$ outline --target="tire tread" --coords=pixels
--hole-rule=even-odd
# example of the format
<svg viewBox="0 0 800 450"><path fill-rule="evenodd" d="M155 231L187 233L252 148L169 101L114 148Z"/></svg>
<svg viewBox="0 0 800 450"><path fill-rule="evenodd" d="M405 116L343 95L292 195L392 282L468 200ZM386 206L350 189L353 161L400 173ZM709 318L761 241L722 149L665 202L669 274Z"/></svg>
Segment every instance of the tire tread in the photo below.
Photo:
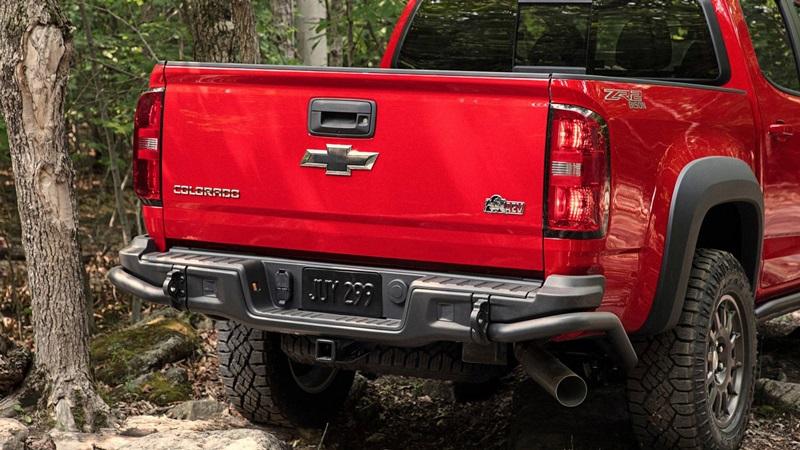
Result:
<svg viewBox="0 0 800 450"><path fill-rule="evenodd" d="M635 344L640 358L640 363L629 376L627 384L629 410L633 429L643 449L712 449L727 450L737 448L747 427L749 405L752 401L755 364L752 364L751 382L743 400L746 404L743 421L732 436L724 437L715 428L706 410L704 389L705 369L705 335L719 289L724 282L737 284L741 292L745 293L742 320L747 321L752 337L750 348L753 362L756 357L754 312L750 285L738 260L730 253L712 249L699 249L694 258L683 309L677 326L672 330L657 336L641 340Z"/></svg>

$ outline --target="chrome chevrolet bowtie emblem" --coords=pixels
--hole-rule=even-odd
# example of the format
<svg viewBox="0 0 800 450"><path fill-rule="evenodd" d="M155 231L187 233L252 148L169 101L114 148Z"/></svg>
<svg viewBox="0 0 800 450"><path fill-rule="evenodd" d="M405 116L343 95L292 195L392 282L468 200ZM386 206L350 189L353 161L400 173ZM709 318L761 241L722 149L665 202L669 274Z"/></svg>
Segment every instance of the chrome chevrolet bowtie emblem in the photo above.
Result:
<svg viewBox="0 0 800 450"><path fill-rule="evenodd" d="M327 150L322 150L308 149L305 154L301 162L301 166L306 167L326 168L326 175L350 176L352 170L371 170L374 165L379 154L372 152L364 152L353 150L352 145L327 144Z"/></svg>

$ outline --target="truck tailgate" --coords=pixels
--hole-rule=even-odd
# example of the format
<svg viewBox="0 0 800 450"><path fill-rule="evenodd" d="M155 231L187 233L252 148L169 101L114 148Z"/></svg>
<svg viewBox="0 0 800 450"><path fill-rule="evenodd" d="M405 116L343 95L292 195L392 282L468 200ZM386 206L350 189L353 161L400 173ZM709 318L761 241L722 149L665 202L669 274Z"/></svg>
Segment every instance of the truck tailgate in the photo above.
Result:
<svg viewBox="0 0 800 450"><path fill-rule="evenodd" d="M549 99L547 78L518 76L411 74L394 71L373 71L293 69L253 66L167 65L162 155L164 225L168 241L221 244L265 251L290 251L341 256L533 271L543 270L542 227L545 150ZM374 100L377 112L373 138L319 137L309 133L309 104L315 98ZM331 176L324 167L305 167L300 165L309 148L324 156L330 144L354 151L378 153L371 170L353 170L351 176ZM485 213L485 202L494 195L525 204L522 215Z"/></svg>

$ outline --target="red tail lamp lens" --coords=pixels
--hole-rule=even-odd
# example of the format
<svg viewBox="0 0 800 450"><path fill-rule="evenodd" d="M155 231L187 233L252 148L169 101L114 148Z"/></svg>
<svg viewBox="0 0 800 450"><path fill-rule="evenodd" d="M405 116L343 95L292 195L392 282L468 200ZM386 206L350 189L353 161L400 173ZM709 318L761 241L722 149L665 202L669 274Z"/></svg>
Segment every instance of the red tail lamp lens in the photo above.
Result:
<svg viewBox="0 0 800 450"><path fill-rule="evenodd" d="M596 238L604 236L608 223L610 190L608 133L605 121L593 111L581 107L553 104L551 110L549 168L549 178L546 221L547 229L551 236Z"/></svg>
<svg viewBox="0 0 800 450"><path fill-rule="evenodd" d="M136 194L145 204L152 204L161 201L161 180L160 159L162 118L164 94L163 90L147 91L139 98L135 115L134 124L133 172L134 188Z"/></svg>

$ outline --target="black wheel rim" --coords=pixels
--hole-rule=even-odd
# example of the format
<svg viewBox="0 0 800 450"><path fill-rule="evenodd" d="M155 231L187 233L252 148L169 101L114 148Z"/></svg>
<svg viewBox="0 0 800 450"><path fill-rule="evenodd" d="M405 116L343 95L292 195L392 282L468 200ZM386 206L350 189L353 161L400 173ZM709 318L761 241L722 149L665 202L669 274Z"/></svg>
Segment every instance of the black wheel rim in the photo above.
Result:
<svg viewBox="0 0 800 450"><path fill-rule="evenodd" d="M746 356L746 345L741 310L735 298L729 294L725 294L719 299L712 314L707 344L706 375L706 389L709 412L717 425L721 428L725 428L732 424L740 413L745 375L744 364Z"/></svg>
<svg viewBox="0 0 800 450"><path fill-rule="evenodd" d="M319 394L328 388L333 382L338 373L338 369L297 363L290 360L289 365L290 371L294 380L301 389L306 392L312 394Z"/></svg>

